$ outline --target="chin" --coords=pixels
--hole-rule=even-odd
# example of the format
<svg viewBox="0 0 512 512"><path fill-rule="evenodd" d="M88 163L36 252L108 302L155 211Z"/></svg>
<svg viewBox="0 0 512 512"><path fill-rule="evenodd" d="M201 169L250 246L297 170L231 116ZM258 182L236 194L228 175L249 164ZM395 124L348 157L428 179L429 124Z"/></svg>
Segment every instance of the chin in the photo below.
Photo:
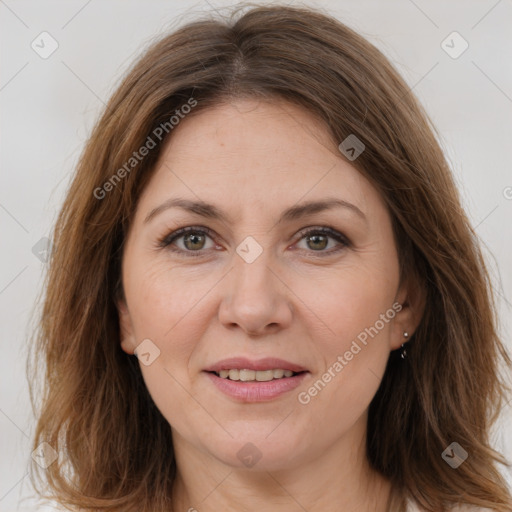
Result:
<svg viewBox="0 0 512 512"><path fill-rule="evenodd" d="M299 459L303 459L306 454L302 451L306 448L301 446L301 442L295 442L288 432L284 435L272 434L270 429L262 429L261 433L249 435L245 432L241 432L232 439L211 443L205 446L212 456L224 464L237 469L244 469L250 471L277 471L296 467L300 464Z"/></svg>

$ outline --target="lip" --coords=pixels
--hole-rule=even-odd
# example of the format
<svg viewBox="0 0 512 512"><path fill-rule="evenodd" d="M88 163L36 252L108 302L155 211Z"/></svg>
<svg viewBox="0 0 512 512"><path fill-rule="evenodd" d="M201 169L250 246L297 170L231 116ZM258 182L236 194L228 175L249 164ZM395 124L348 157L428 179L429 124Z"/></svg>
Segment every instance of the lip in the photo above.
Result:
<svg viewBox="0 0 512 512"><path fill-rule="evenodd" d="M243 357L233 357L235 358L224 359L203 370L207 372L218 372L221 370L237 369L260 370L281 369L286 370L290 370L294 372L306 372L307 369L294 363L277 358L265 358L257 360L253 360Z"/></svg>
<svg viewBox="0 0 512 512"><path fill-rule="evenodd" d="M210 380L221 392L237 401L246 403L253 402L263 402L273 400L298 387L309 372L305 371L294 376L264 382L252 381L248 382L240 381L233 381L229 379L220 377L213 373L209 373L205 370L205 374ZM245 366L243 367L247 369L255 369ZM282 368L282 366L277 366L274 368ZM223 370L228 368L219 368Z"/></svg>

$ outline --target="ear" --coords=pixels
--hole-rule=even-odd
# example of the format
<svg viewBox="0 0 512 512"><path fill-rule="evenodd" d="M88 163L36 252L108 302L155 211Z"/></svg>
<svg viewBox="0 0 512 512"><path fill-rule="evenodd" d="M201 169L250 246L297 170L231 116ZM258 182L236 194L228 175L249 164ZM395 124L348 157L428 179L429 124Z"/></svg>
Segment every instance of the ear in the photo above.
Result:
<svg viewBox="0 0 512 512"><path fill-rule="evenodd" d="M120 298L116 303L118 311L119 318L120 332L120 342L122 350L128 354L133 355L136 347L135 338L133 330L133 326L128 308L124 298Z"/></svg>
<svg viewBox="0 0 512 512"><path fill-rule="evenodd" d="M420 285L417 279L409 279L401 284L397 293L395 301L402 306L400 310L394 318L391 336L391 344L390 348L393 350L397 349L404 343L411 339L419 324L423 316L426 302L426 291L424 287ZM403 336L405 332L409 335L407 337Z"/></svg>

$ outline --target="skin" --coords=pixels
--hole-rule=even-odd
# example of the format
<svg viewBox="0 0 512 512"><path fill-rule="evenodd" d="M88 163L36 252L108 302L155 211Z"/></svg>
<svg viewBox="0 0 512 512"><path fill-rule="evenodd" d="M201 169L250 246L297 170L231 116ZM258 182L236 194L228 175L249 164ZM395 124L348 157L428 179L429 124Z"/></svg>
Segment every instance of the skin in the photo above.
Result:
<svg viewBox="0 0 512 512"><path fill-rule="evenodd" d="M378 191L341 155L323 124L309 113L285 102L235 101L189 115L171 133L151 179L140 198L124 249L122 270L124 297L118 304L123 350L130 355L144 339L150 339L161 353L149 366L139 364L150 394L171 427L178 470L173 499L174 510L231 511L385 511L391 484L369 467L365 454L367 410L383 375L390 352L405 342L403 331L412 334L419 320L409 288L399 280L398 256L393 237L390 216ZM220 392L203 371L208 365L232 356L277 357L302 365L310 372L297 389L264 403L240 403ZM370 327L396 302L404 306L308 404L300 404L297 396L319 379L365 328ZM280 213L292 205L333 196L358 206L366 220L348 208L336 208L278 224ZM174 197L207 201L225 212L227 223L175 208L164 210L145 223L146 215L163 202ZM184 226L208 227L215 235L188 241L183 236L164 249L158 246L159 239ZM298 233L305 228L329 226L349 239L348 247L329 237L318 240ZM248 235L254 238L264 251L253 263L247 263L235 250ZM249 442L262 454L256 465L247 468L236 454Z"/></svg>

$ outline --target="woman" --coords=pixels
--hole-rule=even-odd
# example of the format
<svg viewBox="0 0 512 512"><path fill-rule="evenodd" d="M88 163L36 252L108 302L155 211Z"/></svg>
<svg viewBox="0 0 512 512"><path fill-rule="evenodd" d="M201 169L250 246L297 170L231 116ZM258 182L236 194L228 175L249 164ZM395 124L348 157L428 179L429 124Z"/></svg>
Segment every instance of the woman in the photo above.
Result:
<svg viewBox="0 0 512 512"><path fill-rule="evenodd" d="M504 386L498 378L498 361L511 362L497 334L488 275L475 237L462 207L450 172L427 117L402 79L378 50L340 22L310 9L260 6L229 22L201 21L185 26L152 46L137 62L109 102L86 147L55 228L47 291L34 356L46 359L45 385L34 444L54 456L33 468L35 475L47 480L56 502L82 510L157 511L171 510L378 511L511 510L511 495L495 464L506 461L489 446L488 431L504 397Z"/></svg>

